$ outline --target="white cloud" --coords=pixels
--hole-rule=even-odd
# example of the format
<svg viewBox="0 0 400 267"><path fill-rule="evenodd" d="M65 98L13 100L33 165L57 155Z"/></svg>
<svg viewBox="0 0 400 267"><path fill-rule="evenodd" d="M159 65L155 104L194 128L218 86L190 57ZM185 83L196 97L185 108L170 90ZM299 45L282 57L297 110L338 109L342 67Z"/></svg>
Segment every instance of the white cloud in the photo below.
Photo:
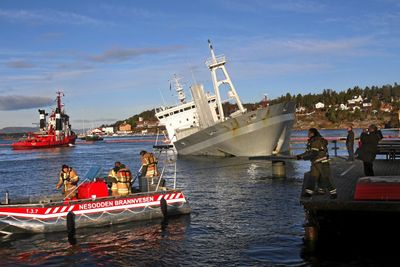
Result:
<svg viewBox="0 0 400 267"><path fill-rule="evenodd" d="M24 22L43 24L47 24L54 23L58 24L81 25L92 25L94 26L107 24L111 24L113 23L106 22L87 16L72 12L67 12L50 9L32 10L27 10L21 9L17 10L5 9L0 9L0 18L12 21L19 22L21 21Z"/></svg>
<svg viewBox="0 0 400 267"><path fill-rule="evenodd" d="M33 68L35 66L34 64L24 60L13 60L6 63L6 67L18 69Z"/></svg>
<svg viewBox="0 0 400 267"><path fill-rule="evenodd" d="M266 12L266 10L302 13L315 13L323 11L326 9L326 6L319 1L299 0L282 0L278 1L272 0L263 0L243 1L239 0L237 1L227 0L223 0L220 2L226 9L233 10L242 12L253 13Z"/></svg>
<svg viewBox="0 0 400 267"><path fill-rule="evenodd" d="M298 38L288 39L275 39L258 37L251 39L247 39L245 43L240 44L231 42L233 47L238 47L232 49L232 54L237 55L236 60L276 60L277 58L281 60L288 60L292 61L297 58L304 57L312 58L316 56L332 57L333 55L336 59L342 57L370 55L376 53L369 48L377 44L374 38L368 36L366 37L357 37L337 39Z"/></svg>
<svg viewBox="0 0 400 267"><path fill-rule="evenodd" d="M53 103L54 100L52 98L46 97L27 96L19 95L11 95L9 96L0 96L0 110L18 110L36 108L41 107L48 106Z"/></svg>
<svg viewBox="0 0 400 267"><path fill-rule="evenodd" d="M118 62L128 60L132 58L144 55L150 55L155 54L166 53L182 49L182 46L168 46L164 47L157 47L135 48L114 48L104 52L103 54L88 57L89 61L100 62Z"/></svg>

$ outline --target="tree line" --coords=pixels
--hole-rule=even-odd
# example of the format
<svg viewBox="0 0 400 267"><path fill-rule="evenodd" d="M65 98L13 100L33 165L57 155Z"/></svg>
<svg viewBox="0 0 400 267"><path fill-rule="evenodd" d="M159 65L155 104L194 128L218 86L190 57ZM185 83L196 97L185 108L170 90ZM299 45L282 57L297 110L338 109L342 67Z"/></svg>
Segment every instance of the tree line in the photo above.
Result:
<svg viewBox="0 0 400 267"><path fill-rule="evenodd" d="M391 103L395 110L400 110L400 86L397 82L392 85L391 84L380 86L367 86L363 88L356 86L343 91L338 92L332 89L324 89L322 93L316 94L293 94L288 93L275 99L269 100L269 104L275 104L283 102L293 101L296 103L296 107L304 107L307 111L311 111L315 109L315 104L319 102L324 103L327 108L325 114L327 119L332 122L336 122L344 120L352 121L357 119L362 120L366 119L367 113L355 109L354 112L338 110L335 108L341 104L347 104L347 100L349 100L360 95L368 102L372 103L371 110L376 110L377 112L376 116L382 116L379 111L381 103ZM125 122L135 128L140 116L145 120L153 121L157 120L154 109L151 110L147 110L123 120L120 120L108 126L118 127ZM242 104L250 110L266 104L262 101L260 102ZM224 109L231 110L235 109L234 105L228 103L224 103Z"/></svg>
<svg viewBox="0 0 400 267"><path fill-rule="evenodd" d="M322 93L318 94L305 94L307 95L297 94L298 95L288 93L270 101L271 105L272 104L290 101L295 101L297 107L304 107L309 110L314 109L316 103L321 102L325 104L325 106L336 106L342 104L347 104L347 100L349 100L360 95L368 101L372 103L372 109L379 109L381 103L393 103L399 109L398 103L400 99L400 85L396 83L392 85L375 86L362 88L358 86L348 89L344 91L338 92L332 89L324 89Z"/></svg>

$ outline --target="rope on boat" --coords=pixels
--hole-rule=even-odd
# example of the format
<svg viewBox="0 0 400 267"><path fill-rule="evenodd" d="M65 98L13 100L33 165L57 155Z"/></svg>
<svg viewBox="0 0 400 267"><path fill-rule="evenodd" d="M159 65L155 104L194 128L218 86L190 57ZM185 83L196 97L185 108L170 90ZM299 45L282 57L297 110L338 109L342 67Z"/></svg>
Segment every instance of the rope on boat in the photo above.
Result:
<svg viewBox="0 0 400 267"><path fill-rule="evenodd" d="M141 210L137 212L136 212L131 209L127 208L118 213L114 212L103 211L99 216L90 216L86 214L75 214L76 218L75 217L75 222L79 222L82 218L86 218L90 220L95 222L102 218L104 215L117 216L122 214L126 212L129 212L133 214L138 214L143 213L147 210L158 210L161 208L157 207L153 207L149 205L150 206L146 206ZM15 221L25 224L31 222L39 222L45 225L52 225L59 224L59 221L67 221L67 216L58 216L56 220L50 222L46 220L42 220L37 218L32 218L25 220L18 219L17 217L11 216L9 215L4 218L0 218L0 221L5 221L8 219L12 219ZM180 208L185 204L182 202L180 202L179 205L172 205L167 203L168 206L173 206L179 208Z"/></svg>

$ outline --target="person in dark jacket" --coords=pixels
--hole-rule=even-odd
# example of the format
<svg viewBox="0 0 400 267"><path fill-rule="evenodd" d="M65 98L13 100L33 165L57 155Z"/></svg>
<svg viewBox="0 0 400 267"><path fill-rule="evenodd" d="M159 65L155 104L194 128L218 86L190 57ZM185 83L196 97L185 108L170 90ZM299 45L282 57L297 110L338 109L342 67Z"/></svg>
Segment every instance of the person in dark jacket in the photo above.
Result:
<svg viewBox="0 0 400 267"><path fill-rule="evenodd" d="M376 126L372 124L368 127L368 131L367 132L363 132L360 136L360 140L361 148L360 146L359 159L363 160L364 174L367 176L374 176L373 165L373 161L375 160L379 141L382 139L380 135Z"/></svg>
<svg viewBox="0 0 400 267"><path fill-rule="evenodd" d="M352 126L350 126L347 128L348 132L346 140L346 145L349 157L348 158L349 161L354 161L354 134Z"/></svg>
<svg viewBox="0 0 400 267"><path fill-rule="evenodd" d="M331 198L333 199L337 197L337 193L335 188L332 183L330 166L329 161L329 157L327 145L328 144L327 140L323 138L320 134L316 128L310 128L308 132L308 137L309 137L306 150L305 152L295 157L299 160L310 160L311 164L310 177L304 181L305 185L305 189L302 196L309 197L313 195L317 185L318 185L317 193L324 194L326 189L328 189Z"/></svg>

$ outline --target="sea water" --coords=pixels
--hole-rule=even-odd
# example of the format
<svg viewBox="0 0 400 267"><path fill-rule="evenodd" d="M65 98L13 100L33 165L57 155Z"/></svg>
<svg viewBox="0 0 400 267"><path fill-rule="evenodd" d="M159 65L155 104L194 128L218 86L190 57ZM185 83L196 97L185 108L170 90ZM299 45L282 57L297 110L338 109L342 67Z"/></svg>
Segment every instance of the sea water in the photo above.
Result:
<svg viewBox="0 0 400 267"><path fill-rule="evenodd" d="M56 233L12 236L0 238L0 266L22 266L33 265L49 266L243 266L348 266L381 265L383 258L373 254L349 253L348 248L340 250L343 244L336 244L331 248L322 248L316 253L303 242L305 217L303 209L299 202L304 172L308 171L310 163L306 161L286 161L286 178L273 178L271 162L239 158L177 157L176 161L177 171L177 187L182 188L192 208L190 215L171 218L166 222L156 221L129 223L111 226L77 230L75 242L71 243L66 233ZM24 151L13 151L9 145L11 141L0 141L0 199L8 191L11 199L23 197L56 194L62 194L55 186L62 163L75 168L83 181L86 172L93 166L102 167L105 173L112 168L115 161L120 161L125 164L135 173L140 167L139 151L144 150L151 150L155 137L133 137L125 141L117 142L113 139L90 143L80 142L74 147ZM347 132L343 130L320 131L325 136L345 137ZM305 143L294 144L293 154L300 153L305 149ZM293 131L293 137L306 137L306 131ZM171 177L167 182L172 183L173 172L169 170L165 175ZM338 155L345 157L348 153L343 149L338 151ZM385 135L397 135L396 130ZM331 156L334 150L330 149Z"/></svg>

